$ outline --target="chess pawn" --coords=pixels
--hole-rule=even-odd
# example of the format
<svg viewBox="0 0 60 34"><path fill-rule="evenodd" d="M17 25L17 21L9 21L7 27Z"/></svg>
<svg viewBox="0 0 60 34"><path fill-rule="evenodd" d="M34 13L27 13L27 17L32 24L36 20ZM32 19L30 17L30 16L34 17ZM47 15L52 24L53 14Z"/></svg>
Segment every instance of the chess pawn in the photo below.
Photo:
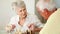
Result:
<svg viewBox="0 0 60 34"><path fill-rule="evenodd" d="M16 30L15 34L21 34L23 33L19 30Z"/></svg>
<svg viewBox="0 0 60 34"><path fill-rule="evenodd" d="M27 30L27 34L32 34L32 31L31 30Z"/></svg>

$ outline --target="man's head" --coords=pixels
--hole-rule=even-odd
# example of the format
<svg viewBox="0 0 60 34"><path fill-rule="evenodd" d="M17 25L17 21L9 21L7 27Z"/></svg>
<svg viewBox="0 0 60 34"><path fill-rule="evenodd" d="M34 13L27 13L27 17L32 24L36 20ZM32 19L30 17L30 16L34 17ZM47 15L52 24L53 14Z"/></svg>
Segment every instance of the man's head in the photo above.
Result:
<svg viewBox="0 0 60 34"><path fill-rule="evenodd" d="M16 12L21 17L23 18L26 17L27 14L26 6L25 4L24 1L17 1L12 3L12 6L15 8ZM14 6L15 6L15 7Z"/></svg>
<svg viewBox="0 0 60 34"><path fill-rule="evenodd" d="M56 7L53 1L52 3L52 0L39 0L36 5L36 7L39 13L43 18L47 20L50 15L55 11L56 11Z"/></svg>

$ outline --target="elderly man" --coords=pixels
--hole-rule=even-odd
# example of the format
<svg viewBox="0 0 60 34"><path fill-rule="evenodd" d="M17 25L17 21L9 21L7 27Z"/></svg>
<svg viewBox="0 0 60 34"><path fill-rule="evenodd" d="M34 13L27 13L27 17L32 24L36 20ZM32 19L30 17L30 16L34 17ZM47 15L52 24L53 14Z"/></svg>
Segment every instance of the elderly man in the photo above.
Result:
<svg viewBox="0 0 60 34"><path fill-rule="evenodd" d="M42 24L37 17L38 16L32 15L27 13L26 7L24 1L20 0L22 1L18 0L17 1L12 3L12 5L15 9L17 14L17 16L12 17L9 23L6 28L6 29L9 33L10 30L10 32L14 30L16 34L18 33L16 32L21 33L26 33L28 29L29 30L33 32L41 31L39 30L42 28Z"/></svg>
<svg viewBox="0 0 60 34"><path fill-rule="evenodd" d="M58 10L51 15L47 21L47 22L44 27L40 32L39 34L60 34L60 7Z"/></svg>
<svg viewBox="0 0 60 34"><path fill-rule="evenodd" d="M53 1L55 0L39 0L36 5L38 11L41 16L46 20L47 20L50 15L57 10L55 3Z"/></svg>

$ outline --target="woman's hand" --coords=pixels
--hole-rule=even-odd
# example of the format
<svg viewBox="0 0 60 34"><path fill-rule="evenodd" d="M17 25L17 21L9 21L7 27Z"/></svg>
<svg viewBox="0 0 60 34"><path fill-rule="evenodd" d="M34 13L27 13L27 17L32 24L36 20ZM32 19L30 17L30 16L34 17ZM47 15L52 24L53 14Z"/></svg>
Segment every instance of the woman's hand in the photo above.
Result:
<svg viewBox="0 0 60 34"><path fill-rule="evenodd" d="M10 32L14 30L15 26L16 25L7 25L5 29L6 29L7 32Z"/></svg>
<svg viewBox="0 0 60 34"><path fill-rule="evenodd" d="M33 24L29 24L28 27L31 31L34 31L35 27L35 25Z"/></svg>

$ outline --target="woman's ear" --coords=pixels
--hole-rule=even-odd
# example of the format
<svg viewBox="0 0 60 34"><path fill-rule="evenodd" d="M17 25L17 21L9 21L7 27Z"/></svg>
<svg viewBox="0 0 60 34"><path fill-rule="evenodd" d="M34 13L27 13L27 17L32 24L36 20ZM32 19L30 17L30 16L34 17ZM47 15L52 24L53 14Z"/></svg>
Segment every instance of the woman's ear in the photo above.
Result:
<svg viewBox="0 0 60 34"><path fill-rule="evenodd" d="M12 6L12 10L15 11L16 11L16 6Z"/></svg>

